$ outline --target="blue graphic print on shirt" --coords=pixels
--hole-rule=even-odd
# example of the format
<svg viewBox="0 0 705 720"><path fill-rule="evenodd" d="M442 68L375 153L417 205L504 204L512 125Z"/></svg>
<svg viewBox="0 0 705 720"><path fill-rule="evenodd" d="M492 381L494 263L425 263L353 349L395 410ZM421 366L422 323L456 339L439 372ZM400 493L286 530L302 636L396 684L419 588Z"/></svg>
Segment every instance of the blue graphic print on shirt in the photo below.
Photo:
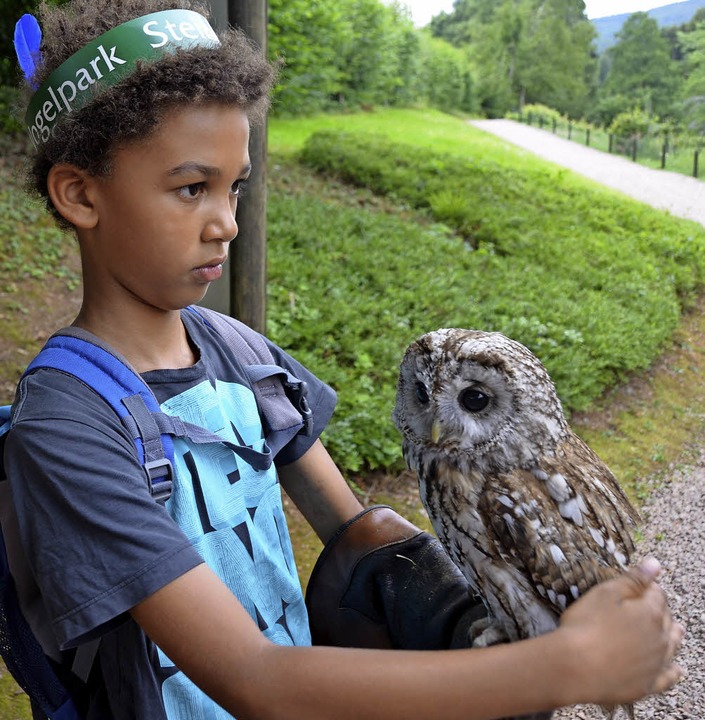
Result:
<svg viewBox="0 0 705 720"><path fill-rule="evenodd" d="M257 471L224 445L212 444L201 445L178 439L175 443L175 487L166 508L209 566L232 591L268 639L281 645L307 645L311 643L307 616L281 501L281 492L274 465L265 471ZM264 447L263 431L254 395L248 387L235 383L205 381L162 403L162 410L215 432L228 441L260 450ZM230 718L179 671L163 681L162 691L168 718ZM160 651L161 667L173 667L173 663Z"/></svg>

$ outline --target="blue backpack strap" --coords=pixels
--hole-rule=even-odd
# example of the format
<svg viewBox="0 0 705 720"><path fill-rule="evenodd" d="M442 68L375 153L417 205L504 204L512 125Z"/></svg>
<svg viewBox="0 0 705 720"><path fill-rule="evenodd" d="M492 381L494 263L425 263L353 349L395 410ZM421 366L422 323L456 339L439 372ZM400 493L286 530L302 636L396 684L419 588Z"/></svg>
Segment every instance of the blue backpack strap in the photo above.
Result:
<svg viewBox="0 0 705 720"><path fill-rule="evenodd" d="M126 360L92 334L78 328L70 327L52 336L28 367L25 374L42 367L55 369L75 377L99 394L112 408L132 435L140 462L145 469L151 494L159 502L165 502L170 495L173 483L173 441L168 433L160 433L150 414L161 412L158 403L151 390Z"/></svg>
<svg viewBox="0 0 705 720"><path fill-rule="evenodd" d="M132 396L123 401L130 411L131 417L126 417L123 422L133 435L138 435L140 427L150 427L150 433L156 437L165 436L185 438L196 444L219 443L229 448L236 454L257 470L266 470L272 465L272 454L270 448L265 444L261 452L247 446L240 446L224 439L215 433L203 427L184 421L180 417L169 415L160 411L149 411L144 404L140 396Z"/></svg>

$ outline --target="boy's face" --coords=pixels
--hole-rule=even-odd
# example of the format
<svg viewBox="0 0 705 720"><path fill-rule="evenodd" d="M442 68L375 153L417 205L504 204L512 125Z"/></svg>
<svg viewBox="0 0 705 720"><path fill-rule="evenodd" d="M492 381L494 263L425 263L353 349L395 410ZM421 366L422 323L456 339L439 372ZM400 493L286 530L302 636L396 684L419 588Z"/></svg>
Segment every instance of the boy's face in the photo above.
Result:
<svg viewBox="0 0 705 720"><path fill-rule="evenodd" d="M248 150L249 126L245 112L235 107L212 104L171 110L155 132L147 139L117 150L109 177L94 178L94 202L98 218L91 242L83 244L84 266L87 281L94 279L102 302L127 303L134 300L164 310L173 310L201 300L210 283L220 277L230 242L237 234L235 215L240 185L251 172Z"/></svg>

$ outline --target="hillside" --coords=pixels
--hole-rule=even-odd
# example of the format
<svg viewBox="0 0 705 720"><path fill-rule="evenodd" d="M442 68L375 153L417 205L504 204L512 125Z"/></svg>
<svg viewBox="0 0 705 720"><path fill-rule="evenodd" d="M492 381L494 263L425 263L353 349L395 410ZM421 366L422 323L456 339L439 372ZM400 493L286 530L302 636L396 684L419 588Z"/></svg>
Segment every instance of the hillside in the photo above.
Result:
<svg viewBox="0 0 705 720"><path fill-rule="evenodd" d="M686 0L682 2L674 3L651 9L646 13L657 21L660 27L665 27L684 24L690 21L699 8L705 7L705 0ZM617 34L626 20L630 17L631 13L625 13L596 19L592 21L598 33L597 44L597 50L601 54L615 43Z"/></svg>

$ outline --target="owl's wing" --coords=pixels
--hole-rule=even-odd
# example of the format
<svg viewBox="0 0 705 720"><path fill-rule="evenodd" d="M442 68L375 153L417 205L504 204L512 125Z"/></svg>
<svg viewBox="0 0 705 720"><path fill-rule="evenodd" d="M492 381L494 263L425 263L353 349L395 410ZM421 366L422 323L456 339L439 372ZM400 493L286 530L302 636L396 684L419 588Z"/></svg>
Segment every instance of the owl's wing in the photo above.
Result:
<svg viewBox="0 0 705 720"><path fill-rule="evenodd" d="M485 518L489 539L503 558L530 579L537 591L559 613L594 584L614 576L627 565L634 548L630 533L638 518L611 472L587 446L575 436L561 446L555 458L544 459L531 470L516 470L488 478L478 510Z"/></svg>

